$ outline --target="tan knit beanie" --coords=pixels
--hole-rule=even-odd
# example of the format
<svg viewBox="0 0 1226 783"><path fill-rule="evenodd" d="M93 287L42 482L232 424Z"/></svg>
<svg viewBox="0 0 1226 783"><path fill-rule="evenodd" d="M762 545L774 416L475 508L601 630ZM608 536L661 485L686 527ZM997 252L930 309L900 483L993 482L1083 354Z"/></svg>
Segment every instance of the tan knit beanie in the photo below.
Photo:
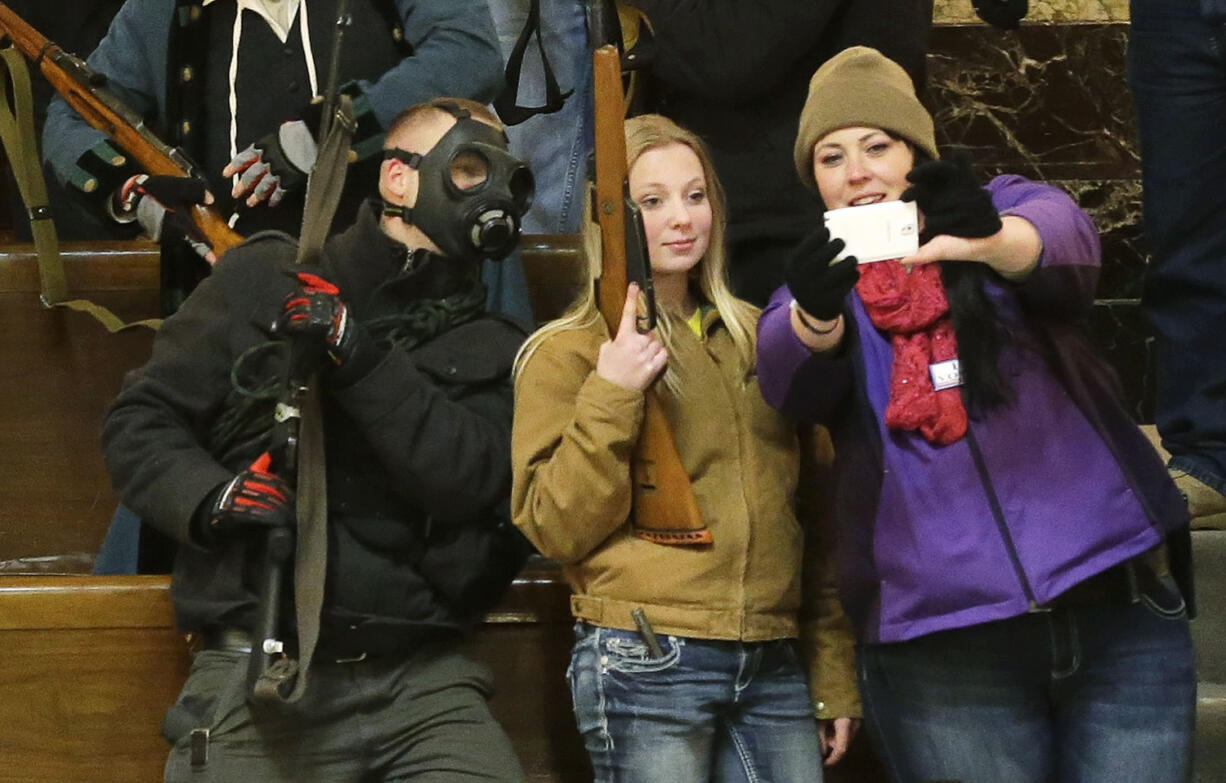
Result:
<svg viewBox="0 0 1226 783"><path fill-rule="evenodd" d="M821 66L812 77L807 98L800 117L798 133L794 149L794 162L801 181L816 191L813 169L814 145L827 134L840 128L860 126L880 128L908 140L934 158L938 158L932 117L916 97L912 81L903 68L873 48L856 46L844 50Z"/></svg>

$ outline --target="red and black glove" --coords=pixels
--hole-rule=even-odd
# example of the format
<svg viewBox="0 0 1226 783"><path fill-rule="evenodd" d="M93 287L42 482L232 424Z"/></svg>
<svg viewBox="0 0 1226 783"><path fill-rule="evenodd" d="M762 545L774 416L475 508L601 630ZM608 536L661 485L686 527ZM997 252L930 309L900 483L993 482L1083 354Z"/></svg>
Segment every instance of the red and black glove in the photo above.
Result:
<svg viewBox="0 0 1226 783"><path fill-rule="evenodd" d="M233 531L267 530L294 527L296 523L293 491L284 480L270 471L271 457L266 451L246 469L237 474L232 480L215 491L206 502L203 509L208 537L227 534Z"/></svg>
<svg viewBox="0 0 1226 783"><path fill-rule="evenodd" d="M308 272L296 272L299 287L287 296L283 309L274 327L277 333L312 343L331 358L336 367L333 378L343 384L362 377L377 365L384 355L354 318L341 297L337 286L316 274Z"/></svg>

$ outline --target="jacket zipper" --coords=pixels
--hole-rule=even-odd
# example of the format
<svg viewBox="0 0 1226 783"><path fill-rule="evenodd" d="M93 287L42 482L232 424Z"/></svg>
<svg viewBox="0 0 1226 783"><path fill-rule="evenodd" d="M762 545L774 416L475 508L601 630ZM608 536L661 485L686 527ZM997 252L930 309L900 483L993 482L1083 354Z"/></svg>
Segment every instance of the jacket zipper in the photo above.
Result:
<svg viewBox="0 0 1226 783"><path fill-rule="evenodd" d="M992 512L993 517L1005 545L1007 553L1015 571L1016 576L1028 601L1030 611L1041 611L1042 607L1038 605L1032 588L1025 574L1012 537L1005 523L1003 511L987 470L985 462L972 429L968 424L966 436L969 448Z"/></svg>

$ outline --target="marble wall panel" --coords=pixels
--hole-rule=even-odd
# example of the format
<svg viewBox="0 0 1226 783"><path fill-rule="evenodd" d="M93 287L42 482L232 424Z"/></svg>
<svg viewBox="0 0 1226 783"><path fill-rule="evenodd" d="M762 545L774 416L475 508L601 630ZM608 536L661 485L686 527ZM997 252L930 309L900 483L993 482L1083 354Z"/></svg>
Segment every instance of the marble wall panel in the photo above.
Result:
<svg viewBox="0 0 1226 783"><path fill-rule="evenodd" d="M1141 421L1153 421L1153 339L1138 305L1148 254L1141 226L1141 184L1133 109L1124 71L1127 42L1126 3L1050 3L1048 19L1096 19L1104 21L1025 24L1019 31L1003 32L982 24L940 24L932 31L927 102L934 114L942 147L967 150L983 175L1018 173L1063 187L1093 216L1103 243L1103 268L1096 305L1087 326L1091 339L1102 349L1120 374L1130 407ZM937 5L938 20L956 4ZM1044 4L1031 1L1034 12Z"/></svg>
<svg viewBox="0 0 1226 783"><path fill-rule="evenodd" d="M943 141L969 149L978 163L988 169L1013 171L1040 179L1065 178L1118 178L1135 176L1138 165L1132 104L1125 77L1126 25L1033 25L1008 33L981 25L942 26L933 30L930 49L928 98Z"/></svg>
<svg viewBox="0 0 1226 783"><path fill-rule="evenodd" d="M1134 417L1141 423L1152 423L1154 404L1154 337L1135 300L1099 300L1095 305L1087 324L1088 336L1107 356L1120 378L1127 403Z"/></svg>

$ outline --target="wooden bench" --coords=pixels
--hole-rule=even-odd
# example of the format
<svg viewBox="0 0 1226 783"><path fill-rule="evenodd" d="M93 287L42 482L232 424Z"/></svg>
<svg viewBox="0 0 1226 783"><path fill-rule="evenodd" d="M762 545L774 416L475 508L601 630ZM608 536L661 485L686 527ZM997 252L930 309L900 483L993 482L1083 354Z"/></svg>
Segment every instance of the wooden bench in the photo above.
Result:
<svg viewBox="0 0 1226 783"><path fill-rule="evenodd" d="M4 576L0 578L0 759L0 783L62 783L66 781L128 783L160 780L168 747L158 733L162 716L180 689L190 662L191 639L175 630L167 576ZM490 706L508 732L532 783L580 783L591 778L586 758L571 716L569 696L563 675L569 655L570 620L565 587L551 564L537 563L528 567L476 637L477 654L493 668L497 688Z"/></svg>

